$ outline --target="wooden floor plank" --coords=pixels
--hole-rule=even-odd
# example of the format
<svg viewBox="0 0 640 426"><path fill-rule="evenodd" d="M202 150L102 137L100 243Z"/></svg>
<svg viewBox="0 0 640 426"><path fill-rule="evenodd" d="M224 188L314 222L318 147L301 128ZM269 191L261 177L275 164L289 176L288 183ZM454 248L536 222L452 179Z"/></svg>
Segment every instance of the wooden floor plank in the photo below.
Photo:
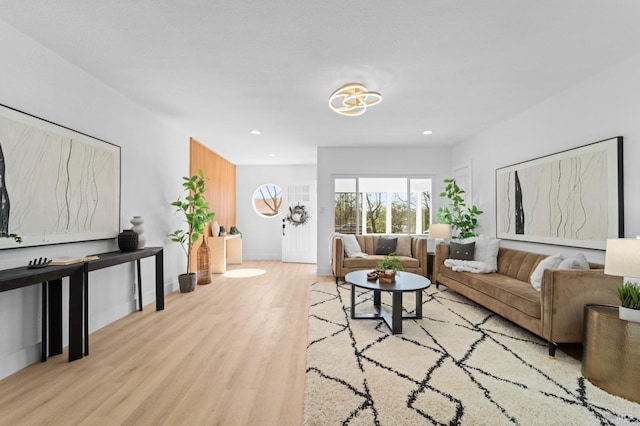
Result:
<svg viewBox="0 0 640 426"><path fill-rule="evenodd" d="M66 353L49 359L46 363L36 363L0 381L0 425L141 424L225 424L297 425L302 424L306 357L309 286L314 282L333 278L315 276L316 264L285 264L278 261L246 261L229 269L264 269L265 273L257 277L232 278L214 274L212 284L197 287L195 292L186 294L175 292L165 297L165 311L156 312L154 303L147 305L143 312L135 312L91 334L91 352L89 356L71 363L66 363Z"/></svg>

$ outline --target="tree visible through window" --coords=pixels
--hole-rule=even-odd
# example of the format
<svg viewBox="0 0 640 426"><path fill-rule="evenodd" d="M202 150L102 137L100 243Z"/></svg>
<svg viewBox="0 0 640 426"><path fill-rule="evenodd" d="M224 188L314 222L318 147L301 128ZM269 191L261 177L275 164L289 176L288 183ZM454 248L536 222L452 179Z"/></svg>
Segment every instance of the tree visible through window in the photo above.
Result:
<svg viewBox="0 0 640 426"><path fill-rule="evenodd" d="M342 233L373 234L390 234L423 233L428 231L431 221L431 179L425 178L335 178L335 231ZM367 224L363 233L362 223Z"/></svg>
<svg viewBox="0 0 640 426"><path fill-rule="evenodd" d="M366 222L368 233L384 233L386 226L386 217L387 209L386 203L387 193L375 192L373 193L366 193L366 207L365 211L366 215Z"/></svg>
<svg viewBox="0 0 640 426"><path fill-rule="evenodd" d="M356 229L357 216L356 205L356 196L355 192L335 192L335 207L336 231L342 233L348 233L352 234L359 233Z"/></svg>

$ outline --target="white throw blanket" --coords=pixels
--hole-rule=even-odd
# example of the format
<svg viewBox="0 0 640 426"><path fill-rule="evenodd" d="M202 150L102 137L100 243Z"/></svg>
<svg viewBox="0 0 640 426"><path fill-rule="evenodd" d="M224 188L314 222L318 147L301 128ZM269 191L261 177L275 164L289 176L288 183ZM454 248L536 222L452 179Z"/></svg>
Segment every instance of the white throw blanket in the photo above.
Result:
<svg viewBox="0 0 640 426"><path fill-rule="evenodd" d="M487 273L496 272L487 263L479 261L472 261L453 259L446 259L444 263L445 266L450 267L457 272Z"/></svg>

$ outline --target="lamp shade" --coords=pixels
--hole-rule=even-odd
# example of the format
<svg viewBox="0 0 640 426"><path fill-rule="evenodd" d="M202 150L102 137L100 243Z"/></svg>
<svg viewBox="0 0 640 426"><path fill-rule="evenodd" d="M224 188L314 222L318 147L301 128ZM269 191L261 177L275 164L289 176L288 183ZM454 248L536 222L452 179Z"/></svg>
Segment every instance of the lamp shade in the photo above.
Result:
<svg viewBox="0 0 640 426"><path fill-rule="evenodd" d="M431 224L429 230L429 238L437 238L446 239L450 238L450 226L447 224Z"/></svg>
<svg viewBox="0 0 640 426"><path fill-rule="evenodd" d="M640 239L608 239L606 244L605 265L605 274L625 277L640 278Z"/></svg>

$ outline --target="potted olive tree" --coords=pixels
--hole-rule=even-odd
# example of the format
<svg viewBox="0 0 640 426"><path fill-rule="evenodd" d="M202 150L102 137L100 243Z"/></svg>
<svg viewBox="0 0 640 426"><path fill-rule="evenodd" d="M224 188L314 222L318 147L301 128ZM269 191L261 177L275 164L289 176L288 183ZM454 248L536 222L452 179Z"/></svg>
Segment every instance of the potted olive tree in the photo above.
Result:
<svg viewBox="0 0 640 426"><path fill-rule="evenodd" d="M640 286L629 281L627 281L621 286L617 287L618 296L620 301L619 314L619 318L637 322L640 322Z"/></svg>
<svg viewBox="0 0 640 426"><path fill-rule="evenodd" d="M182 248L186 255L187 265L186 273L179 275L178 279L181 292L192 292L195 288L197 276L196 273L191 271L190 264L191 253L194 245L204 233L206 225L213 220L215 213L211 212L209 208L209 204L205 198L205 178L202 170L198 170L198 174L190 177L183 177L183 181L182 185L187 193L183 199L179 198L170 204L178 209L175 210L183 214L188 228L187 230L179 229L168 235L172 241L180 243Z"/></svg>
<svg viewBox="0 0 640 426"><path fill-rule="evenodd" d="M440 197L447 197L450 202L448 206L439 207L436 218L442 223L449 224L452 229L457 231L457 235L453 238L462 239L476 236L475 230L478 225L478 216L484 212L473 205L468 208L462 195L466 192L456 183L455 178L443 179L446 186L444 191L440 193Z"/></svg>

